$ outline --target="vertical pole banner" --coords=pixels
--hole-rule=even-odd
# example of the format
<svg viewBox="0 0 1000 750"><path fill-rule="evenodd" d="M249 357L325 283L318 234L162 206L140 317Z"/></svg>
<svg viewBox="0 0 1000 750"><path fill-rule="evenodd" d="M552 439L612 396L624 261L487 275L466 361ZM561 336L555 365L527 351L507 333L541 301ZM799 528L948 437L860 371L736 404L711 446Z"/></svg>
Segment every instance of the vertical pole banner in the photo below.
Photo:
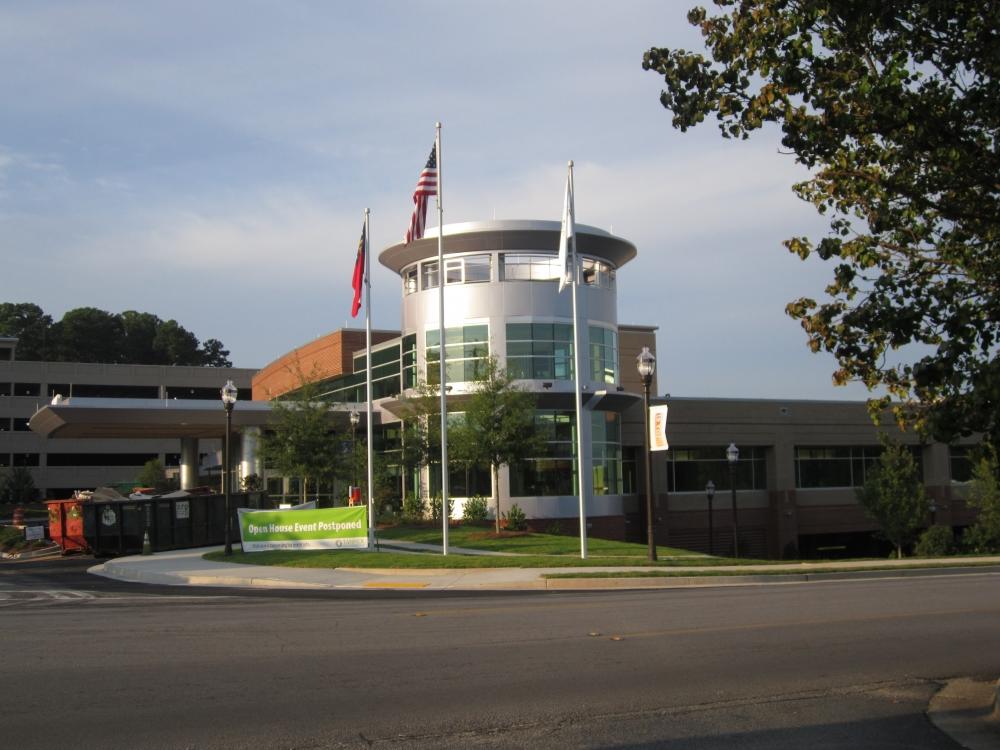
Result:
<svg viewBox="0 0 1000 750"><path fill-rule="evenodd" d="M264 510L238 509L239 524L242 544L244 552L254 552L274 550L294 550L364 548L369 546L367 522L367 509L364 505L355 507L293 510Z"/></svg>
<svg viewBox="0 0 1000 750"><path fill-rule="evenodd" d="M666 430L667 426L668 406L666 405L650 406L649 423L649 431L650 429L649 442L651 451L664 451L669 449L669 445Z"/></svg>

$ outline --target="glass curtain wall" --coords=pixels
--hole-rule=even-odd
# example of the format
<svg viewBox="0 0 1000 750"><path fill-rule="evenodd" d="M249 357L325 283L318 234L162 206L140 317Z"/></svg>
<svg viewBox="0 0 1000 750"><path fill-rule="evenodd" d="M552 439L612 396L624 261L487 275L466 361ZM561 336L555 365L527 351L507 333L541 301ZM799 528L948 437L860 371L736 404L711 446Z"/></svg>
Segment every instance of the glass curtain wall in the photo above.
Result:
<svg viewBox="0 0 1000 750"><path fill-rule="evenodd" d="M666 452L668 492L693 492L704 493L707 482L712 480L719 492L731 490L729 462L726 457L726 446L673 448ZM740 454L735 466L735 484L737 490L763 490L767 488L766 464L766 447L740 446Z"/></svg>
<svg viewBox="0 0 1000 750"><path fill-rule="evenodd" d="M507 364L508 374L515 379L561 380L571 380L573 376L573 332L571 324L559 323L508 323L506 327L507 349Z"/></svg>
<svg viewBox="0 0 1000 750"><path fill-rule="evenodd" d="M488 328L487 324L479 324L445 329L445 365L447 382L465 382L477 380L485 370L486 360L489 355ZM428 384L435 385L440 382L439 367L440 347L438 329L426 331L426 376Z"/></svg>

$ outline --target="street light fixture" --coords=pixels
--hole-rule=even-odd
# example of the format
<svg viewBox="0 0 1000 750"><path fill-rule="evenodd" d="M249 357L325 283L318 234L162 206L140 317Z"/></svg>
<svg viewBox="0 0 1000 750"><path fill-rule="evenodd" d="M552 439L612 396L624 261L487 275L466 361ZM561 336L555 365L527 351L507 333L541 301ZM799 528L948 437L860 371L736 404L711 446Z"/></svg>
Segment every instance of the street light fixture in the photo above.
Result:
<svg viewBox="0 0 1000 750"><path fill-rule="evenodd" d="M221 389L221 398L226 414L226 429L224 443L224 477L223 481L225 501L224 540L225 546L224 553L227 557L232 555L231 527L231 497L230 440L233 409L238 397L238 390L231 380L227 380L226 384Z"/></svg>
<svg viewBox="0 0 1000 750"><path fill-rule="evenodd" d="M351 459L352 465L352 488L358 486L357 473L356 435L356 429L360 419L360 414L355 410L351 410L349 417L352 430L352 455Z"/></svg>
<svg viewBox="0 0 1000 750"><path fill-rule="evenodd" d="M651 464L650 437L650 387L656 360L649 348L644 346L642 350L637 357L637 369L644 387L645 464L646 511L647 527L648 559L656 562L657 557L654 533L653 504L653 494Z"/></svg>
<svg viewBox="0 0 1000 750"><path fill-rule="evenodd" d="M714 481L709 480L705 486L705 490L708 502L708 519L709 541L709 555L714 555L714 537L713 514L713 504L716 488Z"/></svg>
<svg viewBox="0 0 1000 750"><path fill-rule="evenodd" d="M734 557L739 557L738 523L736 494L735 473L736 466L739 456L739 450L735 444L731 442L726 451L730 474L731 493L733 524L733 533Z"/></svg>

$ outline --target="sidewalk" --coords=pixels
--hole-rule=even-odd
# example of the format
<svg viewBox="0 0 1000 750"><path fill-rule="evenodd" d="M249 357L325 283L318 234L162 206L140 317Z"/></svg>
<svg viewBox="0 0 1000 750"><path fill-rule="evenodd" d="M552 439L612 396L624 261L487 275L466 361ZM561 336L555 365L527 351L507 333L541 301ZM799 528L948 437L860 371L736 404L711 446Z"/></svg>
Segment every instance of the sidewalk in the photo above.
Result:
<svg viewBox="0 0 1000 750"><path fill-rule="evenodd" d="M762 574L762 570L775 570L775 565L692 567L684 569L691 575L672 577L612 578L545 578L547 574L600 572L649 571L648 567L502 568L452 569L312 569L213 562L202 559L204 553L221 547L158 552L153 555L116 558L90 568L91 573L115 579L153 584L301 589L502 590L578 590L671 588L701 586L730 586L793 583L846 579L965 574L1000 575L1000 556L976 559L995 563L989 567L913 568L913 560L878 562L892 569L875 571L857 570L872 563L853 561L822 564L832 572L812 573L798 572L813 564L797 563L782 565L783 575ZM398 551L421 551L441 549L430 545L393 541L381 547ZM451 547L453 554L497 554ZM740 575L705 575L711 571L735 571ZM919 562L955 563L951 560Z"/></svg>

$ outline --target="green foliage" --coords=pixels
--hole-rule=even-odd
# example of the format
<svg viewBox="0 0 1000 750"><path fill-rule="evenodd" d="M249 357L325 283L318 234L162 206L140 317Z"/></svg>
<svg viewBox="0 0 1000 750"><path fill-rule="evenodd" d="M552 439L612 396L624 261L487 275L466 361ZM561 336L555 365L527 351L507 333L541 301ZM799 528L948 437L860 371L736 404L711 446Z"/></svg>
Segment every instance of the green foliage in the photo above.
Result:
<svg viewBox="0 0 1000 750"><path fill-rule="evenodd" d="M302 479L300 497L306 498L309 483L329 482L336 478L348 478L348 462L343 450L343 439L333 431L330 404L317 398L318 385L300 374L300 387L295 391L271 402L271 414L268 428L262 436L261 453L266 465L286 477L294 477Z"/></svg>
<svg viewBox="0 0 1000 750"><path fill-rule="evenodd" d="M909 542L924 524L928 509L923 487L914 458L906 448L883 437L883 452L876 464L868 469L864 486L857 492L859 501L869 516L879 523L882 535L895 546L897 558L902 558L902 546Z"/></svg>
<svg viewBox="0 0 1000 750"><path fill-rule="evenodd" d="M12 526L0 526L0 550L7 551L16 549L23 545L25 538L24 531L19 528Z"/></svg>
<svg viewBox="0 0 1000 750"><path fill-rule="evenodd" d="M858 381L889 394L871 402L873 415L892 402L897 420L928 430L942 441L978 430L1000 439L1000 362L998 344L1000 321L1000 162L996 125L1000 118L1000 59L996 33L1000 25L1000 5L966 0L925 3L840 3L818 0L715 0L724 14L710 17L702 7L690 10L687 21L701 31L708 55L653 47L644 54L643 67L664 77L661 103L673 113L673 126L683 131L713 115L724 138L746 138L770 122L780 127L783 147L811 171L809 179L794 186L795 193L829 218L829 232L821 240L792 236L784 245L803 260L811 255L836 263L824 304L805 297L788 304L787 313L802 324L812 350L830 352L837 360L834 382ZM888 355L914 343L913 356Z"/></svg>
<svg viewBox="0 0 1000 750"><path fill-rule="evenodd" d="M496 527L499 532L500 521L499 500L496 490L496 473L499 468L525 458L540 454L545 448L545 438L535 430L534 420L535 396L515 386L507 371L500 367L495 356L490 356L483 365L479 378L474 382L471 395L465 404L464 421L449 432L450 454L458 461L467 465L490 466L493 480Z"/></svg>
<svg viewBox="0 0 1000 750"><path fill-rule="evenodd" d="M915 555L921 557L941 557L950 555L955 552L955 538L951 527L935 525L927 529L922 533L915 546L914 551Z"/></svg>
<svg viewBox="0 0 1000 750"><path fill-rule="evenodd" d="M38 491L31 473L26 467L14 467L0 475L0 503L9 503L18 504L31 502L37 499Z"/></svg>
<svg viewBox="0 0 1000 750"><path fill-rule="evenodd" d="M52 359L55 353L55 340L52 332L53 320L37 305L30 303L0 303L0 336L17 337L16 358L26 361L43 361Z"/></svg>
<svg viewBox="0 0 1000 750"><path fill-rule="evenodd" d="M991 446L986 446L974 464L972 476L966 501L969 506L978 510L976 522L966 530L962 540L970 551L981 553L991 553L1000 552L1000 482L998 482L998 464L996 452Z"/></svg>
<svg viewBox="0 0 1000 750"><path fill-rule="evenodd" d="M424 519L426 512L426 505L424 499L416 495L411 495L404 498L402 505L402 515L405 521L419 521Z"/></svg>
<svg viewBox="0 0 1000 750"><path fill-rule="evenodd" d="M146 462L137 476L136 482L139 487L153 488L160 491L167 490L170 484L167 478L165 470L161 462L156 458Z"/></svg>
<svg viewBox="0 0 1000 750"><path fill-rule="evenodd" d="M523 531L527 529L527 525L526 516L523 510L516 503L511 505L509 511L503 515L504 525L507 531Z"/></svg>
<svg viewBox="0 0 1000 750"><path fill-rule="evenodd" d="M437 495L432 498L430 503L432 520L441 521L442 499L440 495ZM448 517L450 520L453 516L454 506L454 499L449 497L448 504Z"/></svg>
<svg viewBox="0 0 1000 750"><path fill-rule="evenodd" d="M55 322L36 305L29 303L0 303L0 335L17 337L16 358L23 361L69 361L132 364L187 365L230 367L229 353L218 339L210 338L200 345L196 336L173 320L164 321L153 314L128 310L118 315L91 307L76 308L66 312L60 321Z"/></svg>
<svg viewBox="0 0 1000 750"><path fill-rule="evenodd" d="M486 498L477 495L467 499L464 504L463 509L463 521L470 523L480 523L484 521L488 518L489 511L488 502Z"/></svg>
<svg viewBox="0 0 1000 750"><path fill-rule="evenodd" d="M241 490L246 493L255 493L263 491L264 487L263 479L257 473L251 473L241 479Z"/></svg>

